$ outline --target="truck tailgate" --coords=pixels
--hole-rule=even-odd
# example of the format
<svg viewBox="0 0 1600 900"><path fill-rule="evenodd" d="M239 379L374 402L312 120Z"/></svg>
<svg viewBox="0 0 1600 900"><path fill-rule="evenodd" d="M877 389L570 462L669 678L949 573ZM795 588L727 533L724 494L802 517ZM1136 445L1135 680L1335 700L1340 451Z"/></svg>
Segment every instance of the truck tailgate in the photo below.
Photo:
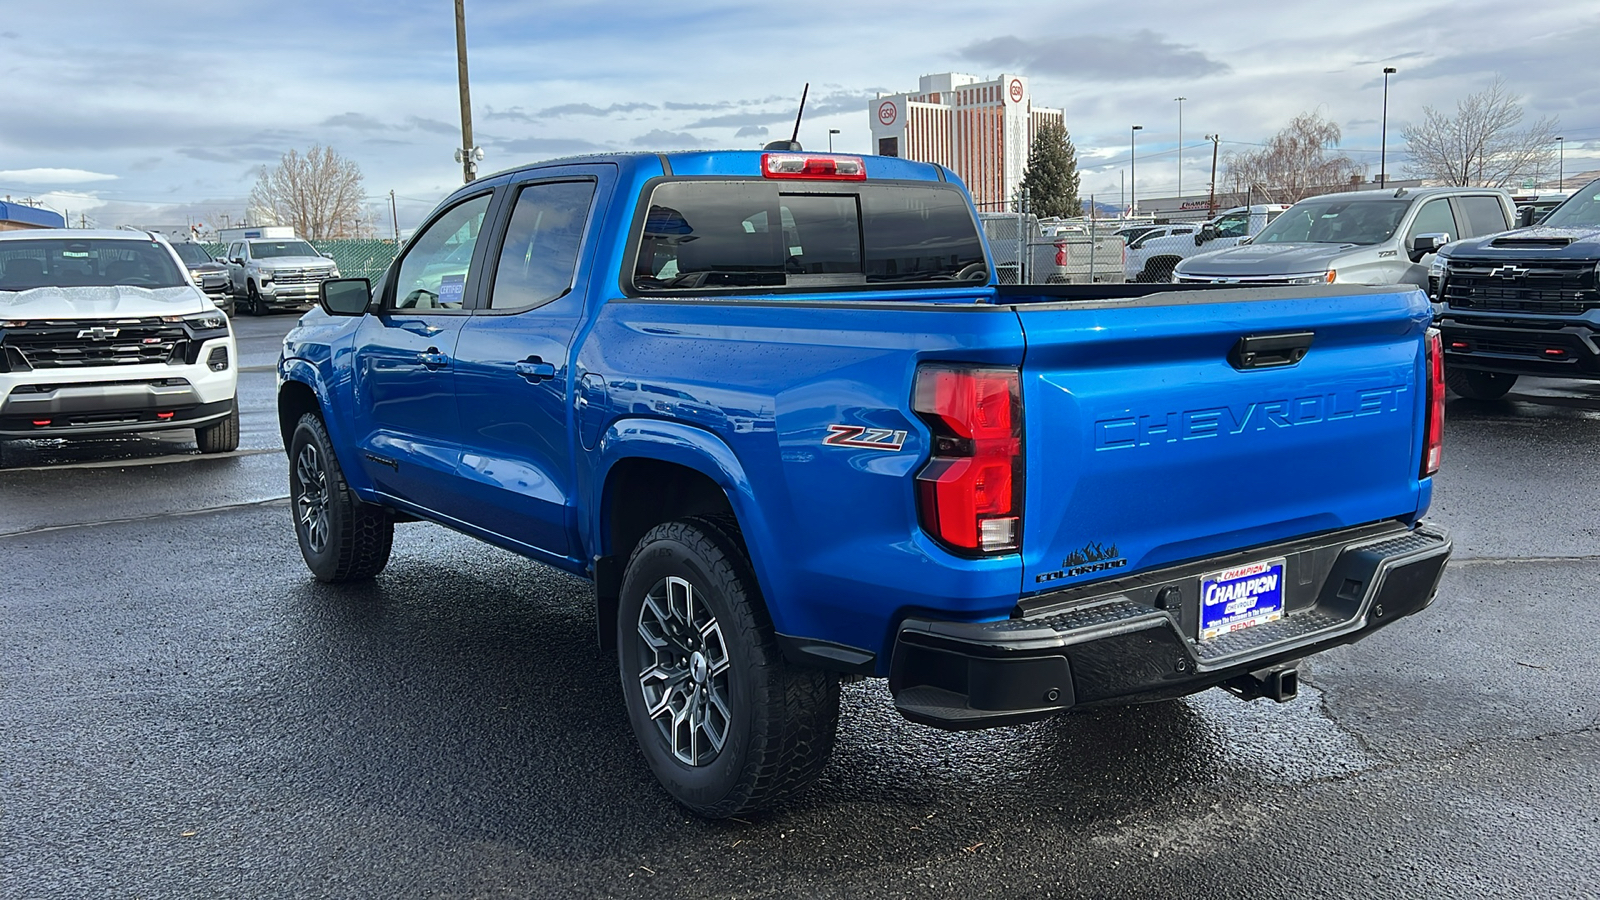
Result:
<svg viewBox="0 0 1600 900"><path fill-rule="evenodd" d="M1071 587L1188 559L1377 520L1416 517L1427 500L1419 477L1425 392L1424 337L1432 312L1421 292L1388 288L1308 288L1163 293L1121 301L1057 302L1045 291L1030 299L1023 288L1009 289L1001 300L1014 304L1027 341L1022 384L1027 459L1023 549L1023 593ZM1297 362L1279 364L1269 338L1286 336L1292 346L1309 334L1309 348ZM1263 350L1247 361L1239 351Z"/></svg>

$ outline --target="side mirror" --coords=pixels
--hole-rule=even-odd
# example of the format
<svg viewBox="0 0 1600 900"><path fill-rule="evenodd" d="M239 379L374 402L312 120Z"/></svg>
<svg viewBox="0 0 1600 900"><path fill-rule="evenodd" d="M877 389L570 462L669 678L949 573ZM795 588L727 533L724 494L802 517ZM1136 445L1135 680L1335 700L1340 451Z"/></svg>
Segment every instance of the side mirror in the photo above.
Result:
<svg viewBox="0 0 1600 900"><path fill-rule="evenodd" d="M234 264L243 265L244 261L242 257L233 257L228 261Z"/></svg>
<svg viewBox="0 0 1600 900"><path fill-rule="evenodd" d="M1517 223L1517 227L1530 227L1535 223L1537 212L1534 206L1524 206L1518 210Z"/></svg>
<svg viewBox="0 0 1600 900"><path fill-rule="evenodd" d="M359 316L365 314L371 304L372 296L370 282L365 278L341 278L323 281L319 287L319 302L324 311L333 316Z"/></svg>
<svg viewBox="0 0 1600 900"><path fill-rule="evenodd" d="M1428 233L1415 236L1412 241L1410 256L1413 262L1419 261L1423 255L1436 252L1451 241L1451 236L1447 233Z"/></svg>

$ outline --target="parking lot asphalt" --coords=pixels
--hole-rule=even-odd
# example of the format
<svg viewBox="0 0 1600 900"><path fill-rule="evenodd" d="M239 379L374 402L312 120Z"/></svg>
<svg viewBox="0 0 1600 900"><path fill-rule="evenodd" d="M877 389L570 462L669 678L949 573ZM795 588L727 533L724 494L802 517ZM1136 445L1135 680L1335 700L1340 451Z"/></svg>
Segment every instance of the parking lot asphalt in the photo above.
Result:
<svg viewBox="0 0 1600 900"><path fill-rule="evenodd" d="M202 458L180 438L11 446L0 474L0 538L9 574L0 607L0 897L557 896L698 897L1026 896L1183 897L1600 897L1600 694L1593 664L1600 641L1600 552L1591 486L1600 481L1600 386L1530 381L1496 404L1452 400L1432 518L1452 528L1458 547L1437 603L1419 616L1305 663L1302 694L1289 704L1244 703L1216 690L1177 701L974 733L951 734L903 722L878 680L846 685L838 746L821 782L787 807L742 821L704 822L684 814L654 784L624 720L615 662L595 654L586 583L426 523L399 525L391 565L372 585L336 589L314 583L299 560L289 523L269 367L292 317L239 318L244 439L240 454Z"/></svg>

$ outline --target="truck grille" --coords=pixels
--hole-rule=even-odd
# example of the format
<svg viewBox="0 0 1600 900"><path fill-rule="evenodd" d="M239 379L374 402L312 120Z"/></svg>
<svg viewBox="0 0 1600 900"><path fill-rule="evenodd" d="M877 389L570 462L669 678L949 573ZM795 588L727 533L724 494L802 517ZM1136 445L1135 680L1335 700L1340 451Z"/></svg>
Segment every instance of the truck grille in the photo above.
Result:
<svg viewBox="0 0 1600 900"><path fill-rule="evenodd" d="M1453 308L1570 316L1575 316L1600 306L1600 293L1596 289L1594 261L1529 261L1522 263L1499 260L1476 260L1452 258L1448 264L1442 299Z"/></svg>
<svg viewBox="0 0 1600 900"><path fill-rule="evenodd" d="M323 281L331 277L331 271L322 269L281 269L273 271L273 283L280 287L318 286Z"/></svg>
<svg viewBox="0 0 1600 900"><path fill-rule="evenodd" d="M163 322L158 318L110 320L51 320L27 323L23 326L7 329L0 338L0 370L22 371L38 369L118 366L183 361L189 345L188 337L181 324Z"/></svg>

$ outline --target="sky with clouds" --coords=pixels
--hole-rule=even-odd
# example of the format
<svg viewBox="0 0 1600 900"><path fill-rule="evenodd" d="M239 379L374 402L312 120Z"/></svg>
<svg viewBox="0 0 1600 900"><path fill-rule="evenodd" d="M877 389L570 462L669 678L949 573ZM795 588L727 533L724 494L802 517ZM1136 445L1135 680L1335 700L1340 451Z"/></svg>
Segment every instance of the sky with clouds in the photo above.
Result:
<svg viewBox="0 0 1600 900"><path fill-rule="evenodd" d="M956 70L990 78L1003 72L1030 75L1035 104L1064 107L1087 192L1114 195L1127 166L1129 125L1139 124L1139 194L1171 194L1178 183L1178 95L1183 102L1183 182L1192 194L1209 180L1209 131L1222 134L1222 150L1250 150L1303 110L1316 110L1344 127L1343 150L1377 172L1383 65L1396 66L1389 94L1389 170L1399 178L1406 159L1398 128L1430 106L1447 109L1500 74L1532 118L1559 118L1568 173L1600 168L1600 4L1347 0L1336 5L1290 2L1061 2L858 1L847 5L466 0L474 131L488 172L550 157L605 150L753 147L790 129L802 83L812 84L800 140L820 150L834 127L839 151L868 152L868 100L877 93L915 90L919 75ZM452 0L284 0L248 6L163 0L6 1L0 38L0 196L30 197L100 223L172 224L241 212L257 170L289 149L324 143L360 163L375 210L394 190L402 229L413 224L461 180L452 153L460 138Z"/></svg>

